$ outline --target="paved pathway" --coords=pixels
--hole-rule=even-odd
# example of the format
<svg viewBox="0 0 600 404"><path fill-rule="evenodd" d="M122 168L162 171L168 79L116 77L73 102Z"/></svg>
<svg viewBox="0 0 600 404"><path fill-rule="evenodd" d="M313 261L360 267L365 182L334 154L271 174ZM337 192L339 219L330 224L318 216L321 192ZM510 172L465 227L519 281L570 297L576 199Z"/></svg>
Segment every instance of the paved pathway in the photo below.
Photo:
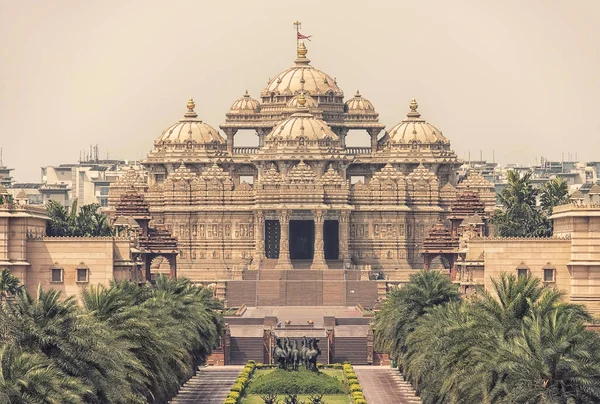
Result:
<svg viewBox="0 0 600 404"><path fill-rule="evenodd" d="M411 385L403 380L402 376L395 370L388 367L364 366L353 366L363 390L367 402L371 404L421 404L420 398L415 395Z"/></svg>
<svg viewBox="0 0 600 404"><path fill-rule="evenodd" d="M222 404L226 397L229 391L243 367L241 366L211 366L207 367L202 367L196 375L182 386L178 394L170 403L174 404Z"/></svg>

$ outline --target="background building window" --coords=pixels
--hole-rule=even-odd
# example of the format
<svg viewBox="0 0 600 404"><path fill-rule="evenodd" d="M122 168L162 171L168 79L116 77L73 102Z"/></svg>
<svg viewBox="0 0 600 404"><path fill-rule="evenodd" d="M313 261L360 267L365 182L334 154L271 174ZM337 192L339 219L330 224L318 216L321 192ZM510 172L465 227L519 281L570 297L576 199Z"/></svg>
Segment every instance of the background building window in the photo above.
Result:
<svg viewBox="0 0 600 404"><path fill-rule="evenodd" d="M529 275L529 268L524 262L520 262L522 263L517 267L517 274L518 278L527 278Z"/></svg>
<svg viewBox="0 0 600 404"><path fill-rule="evenodd" d="M554 282L554 269L544 269L544 282Z"/></svg>
<svg viewBox="0 0 600 404"><path fill-rule="evenodd" d="M51 268L51 282L54 283L62 283L63 281L63 269L61 268Z"/></svg>
<svg viewBox="0 0 600 404"><path fill-rule="evenodd" d="M89 270L90 269L81 267L76 269L77 273L77 282L80 283L84 283L89 282Z"/></svg>

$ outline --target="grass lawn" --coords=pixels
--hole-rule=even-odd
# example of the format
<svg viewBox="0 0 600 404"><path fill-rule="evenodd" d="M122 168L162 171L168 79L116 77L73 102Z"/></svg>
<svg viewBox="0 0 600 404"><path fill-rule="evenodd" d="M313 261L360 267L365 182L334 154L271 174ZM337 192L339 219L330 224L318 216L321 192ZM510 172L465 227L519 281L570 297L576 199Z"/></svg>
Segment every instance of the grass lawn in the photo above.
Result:
<svg viewBox="0 0 600 404"><path fill-rule="evenodd" d="M348 395L324 395L323 400L328 404L350 404L350 399ZM242 403L245 404L264 404L264 402L259 395L250 395L245 397ZM302 400L308 399L309 395L299 395L298 398ZM286 395L278 396L278 399L283 399Z"/></svg>

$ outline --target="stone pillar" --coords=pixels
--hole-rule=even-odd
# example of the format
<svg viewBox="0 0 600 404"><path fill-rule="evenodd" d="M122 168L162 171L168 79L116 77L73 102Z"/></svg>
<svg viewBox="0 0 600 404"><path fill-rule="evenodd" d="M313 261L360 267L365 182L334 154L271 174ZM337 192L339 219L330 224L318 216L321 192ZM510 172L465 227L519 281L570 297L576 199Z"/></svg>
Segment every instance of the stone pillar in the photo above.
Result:
<svg viewBox="0 0 600 404"><path fill-rule="evenodd" d="M168 259L170 267L170 272L169 274L170 278L176 279L177 277L177 266L176 255L173 255Z"/></svg>
<svg viewBox="0 0 600 404"><path fill-rule="evenodd" d="M346 137L349 130L350 129L344 128L340 128L338 131L338 136L339 136L342 147L346 147Z"/></svg>
<svg viewBox="0 0 600 404"><path fill-rule="evenodd" d="M312 264L310 269L316 269L320 270L327 269L324 254L324 239L323 230L324 224L324 212L321 210L313 211L314 217L315 232L314 249L314 255Z"/></svg>
<svg viewBox="0 0 600 404"><path fill-rule="evenodd" d="M259 147L263 147L264 145L264 141L265 137L269 132L270 130L265 128L261 128L256 130L259 140Z"/></svg>
<svg viewBox="0 0 600 404"><path fill-rule="evenodd" d="M255 222L254 227L255 235L254 233L255 243L255 252L253 262L253 266L260 270L260 265L265 255L265 234L264 223L265 225L264 213L261 211L256 211L254 215L254 220Z"/></svg>
<svg viewBox="0 0 600 404"><path fill-rule="evenodd" d="M371 138L371 154L373 155L376 153L377 149L377 137L380 131L380 129L368 129L367 133L368 132Z"/></svg>
<svg viewBox="0 0 600 404"><path fill-rule="evenodd" d="M350 211L341 211L338 223L339 225L339 258L342 260L344 269L350 264L349 241L349 233Z"/></svg>
<svg viewBox="0 0 600 404"><path fill-rule="evenodd" d="M227 136L227 152L231 155L233 155L234 140L234 136L237 131L237 130L232 128L223 129Z"/></svg>
<svg viewBox="0 0 600 404"><path fill-rule="evenodd" d="M279 257L278 262L276 268L282 270L289 270L293 269L290 258L289 245L289 229L290 213L286 210L282 210L279 215L280 231L280 246Z"/></svg>
<svg viewBox="0 0 600 404"><path fill-rule="evenodd" d="M223 339L224 362L225 367L226 366L230 364L231 338L231 334L230 329L228 324L226 324L225 327Z"/></svg>

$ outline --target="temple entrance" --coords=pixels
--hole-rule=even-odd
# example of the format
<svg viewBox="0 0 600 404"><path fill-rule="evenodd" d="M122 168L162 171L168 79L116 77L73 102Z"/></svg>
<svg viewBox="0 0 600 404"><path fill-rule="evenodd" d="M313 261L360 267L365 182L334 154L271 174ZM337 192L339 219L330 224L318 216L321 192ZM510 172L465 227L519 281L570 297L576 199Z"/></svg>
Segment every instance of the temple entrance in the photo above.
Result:
<svg viewBox="0 0 600 404"><path fill-rule="evenodd" d="M339 224L337 220L325 220L324 225L324 250L325 260L339 260Z"/></svg>
<svg viewBox="0 0 600 404"><path fill-rule="evenodd" d="M271 259L279 259L280 234L280 224L278 220L265 220L265 257Z"/></svg>
<svg viewBox="0 0 600 404"><path fill-rule="evenodd" d="M314 255L314 245L315 231L314 222L311 220L291 220L289 226L290 258L292 260L312 260Z"/></svg>

